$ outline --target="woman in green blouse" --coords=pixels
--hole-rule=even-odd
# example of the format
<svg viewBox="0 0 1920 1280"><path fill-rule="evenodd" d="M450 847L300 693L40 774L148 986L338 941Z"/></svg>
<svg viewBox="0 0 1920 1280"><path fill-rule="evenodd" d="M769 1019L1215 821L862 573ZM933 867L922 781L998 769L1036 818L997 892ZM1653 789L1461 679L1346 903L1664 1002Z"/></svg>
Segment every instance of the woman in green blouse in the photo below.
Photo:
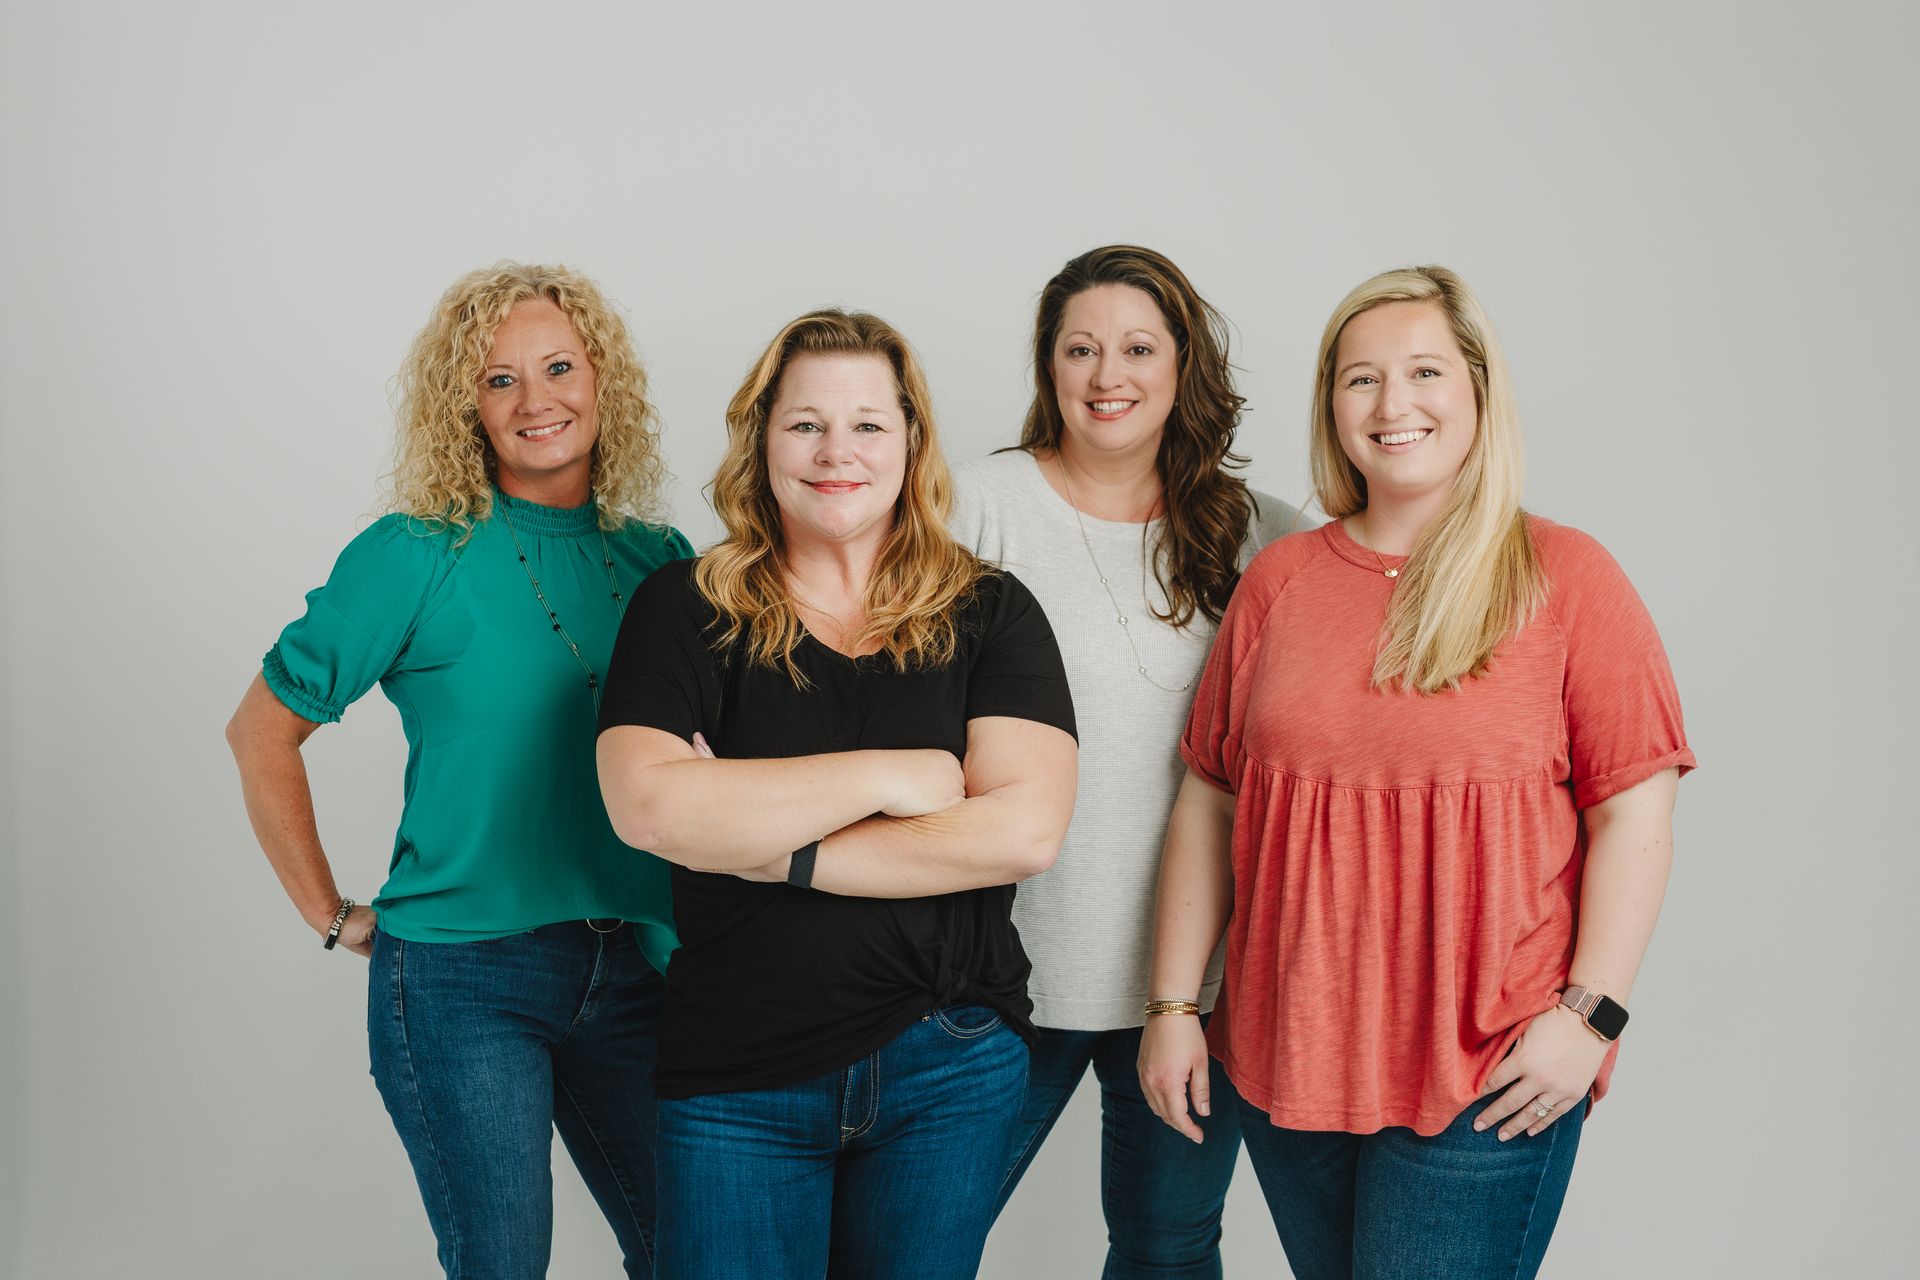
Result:
<svg viewBox="0 0 1920 1280"><path fill-rule="evenodd" d="M550 1132L556 1127L622 1244L629 1276L652 1274L654 1028L667 956L674 946L666 866L615 837L598 794L593 750L599 690L627 596L657 566L693 554L679 532L648 521L662 480L654 413L624 325L591 282L565 269L504 263L456 281L416 340L405 367L394 510L348 543L329 578L269 652L228 728L255 834L291 900L324 943L371 959L368 1023L373 1074L413 1165L448 1276L544 1276L551 1238ZM377 683L399 711L409 746L402 814L384 886L368 906L342 896L317 832L300 746Z"/></svg>

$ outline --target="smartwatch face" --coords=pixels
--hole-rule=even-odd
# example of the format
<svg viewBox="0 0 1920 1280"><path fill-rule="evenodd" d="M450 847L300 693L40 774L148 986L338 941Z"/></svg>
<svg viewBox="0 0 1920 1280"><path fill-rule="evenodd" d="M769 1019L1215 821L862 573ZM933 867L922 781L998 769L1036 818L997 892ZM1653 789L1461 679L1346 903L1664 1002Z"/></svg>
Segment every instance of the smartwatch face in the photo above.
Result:
<svg viewBox="0 0 1920 1280"><path fill-rule="evenodd" d="M1587 1016L1588 1023L1595 1031L1609 1040L1616 1040L1622 1032L1628 1020L1628 1014L1625 1008L1610 998L1603 995Z"/></svg>

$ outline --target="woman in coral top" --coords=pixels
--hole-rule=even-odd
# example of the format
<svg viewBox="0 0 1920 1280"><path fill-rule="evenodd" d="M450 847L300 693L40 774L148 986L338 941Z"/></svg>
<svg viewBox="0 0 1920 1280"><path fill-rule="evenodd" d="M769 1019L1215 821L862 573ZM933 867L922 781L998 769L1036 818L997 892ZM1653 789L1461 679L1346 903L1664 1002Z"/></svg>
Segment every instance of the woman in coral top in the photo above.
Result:
<svg viewBox="0 0 1920 1280"><path fill-rule="evenodd" d="M1158 902L1152 995L1139 1063L1144 1091L1158 1116L1197 1142L1210 1109L1209 1050L1232 1083L1248 1149L1293 1270L1299 1277L1534 1276L1563 1200L1588 1103L1604 1094L1633 981L1654 924L1669 868L1676 779L1693 765L1668 664L1650 617L1617 565L1592 538L1521 511L1521 442L1509 379L1488 319L1466 285L1446 269L1425 267L1379 274L1351 292L1327 324L1317 361L1312 456L1316 496L1331 522L1272 544L1251 563L1224 618L1181 745L1188 769L1170 824ZM1190 1011L1222 931L1228 936L1224 988L1206 1033Z"/></svg>

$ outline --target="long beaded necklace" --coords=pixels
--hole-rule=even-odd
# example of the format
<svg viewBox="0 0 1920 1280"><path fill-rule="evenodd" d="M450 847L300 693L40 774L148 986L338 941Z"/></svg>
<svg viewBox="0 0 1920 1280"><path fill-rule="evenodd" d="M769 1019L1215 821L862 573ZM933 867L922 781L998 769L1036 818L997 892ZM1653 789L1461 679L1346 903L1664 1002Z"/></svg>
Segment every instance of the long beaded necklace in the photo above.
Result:
<svg viewBox="0 0 1920 1280"><path fill-rule="evenodd" d="M1114 610L1116 620L1125 636L1135 661L1137 672L1153 686L1167 693L1182 693L1193 687L1193 676L1178 686L1168 686L1155 679L1148 671L1130 629L1130 618L1115 597L1108 577L1102 568L1094 551L1079 508L1074 500L1069 470L1063 455L1056 453L1067 495L1084 547ZM1151 609L1147 594L1146 574L1147 550L1147 523L1143 521L1141 535L1141 596L1143 605Z"/></svg>
<svg viewBox="0 0 1920 1280"><path fill-rule="evenodd" d="M549 618L553 630L563 641L585 672L597 718L601 701L597 674L576 643L569 635L546 599L540 583L518 539L514 524L505 504L501 503L498 508L504 520L521 566L526 573L540 603ZM619 592L614 574L615 565L603 529L597 529L602 550L602 557L617 618L623 610L623 595Z"/></svg>

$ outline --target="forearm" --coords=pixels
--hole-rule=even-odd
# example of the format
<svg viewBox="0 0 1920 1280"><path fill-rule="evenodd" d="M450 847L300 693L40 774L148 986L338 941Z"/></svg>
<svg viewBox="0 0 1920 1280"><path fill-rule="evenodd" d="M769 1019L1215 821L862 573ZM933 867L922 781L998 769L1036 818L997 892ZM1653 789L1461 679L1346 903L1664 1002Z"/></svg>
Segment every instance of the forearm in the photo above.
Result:
<svg viewBox="0 0 1920 1280"><path fill-rule="evenodd" d="M600 786L616 831L626 843L678 864L716 870L748 869L857 822L885 807L891 751L860 751L778 759L718 759L697 757L689 746L685 759L641 761L622 742L622 729L603 733L599 746Z"/></svg>
<svg viewBox="0 0 1920 1280"><path fill-rule="evenodd" d="M1196 999L1233 907L1232 836L1235 799L1190 772L1185 776L1169 822L1156 899L1154 943L1149 996L1161 999Z"/></svg>
<svg viewBox="0 0 1920 1280"><path fill-rule="evenodd" d="M309 926L324 932L337 911L340 894L319 837L307 773L299 747L284 742L262 741L236 726L228 734L240 771L244 803L255 836L288 897Z"/></svg>
<svg viewBox="0 0 1920 1280"><path fill-rule="evenodd" d="M1071 814L1070 802L1064 813L1041 797L1001 791L971 797L938 813L908 818L874 816L836 831L820 843L812 883L814 889L839 895L884 898L923 897L1016 882L1046 870L1054 860Z"/></svg>
<svg viewBox="0 0 1920 1280"><path fill-rule="evenodd" d="M1568 981L1626 1003L1659 914L1672 862L1671 813L1677 773L1668 771L1584 812L1588 843L1581 884L1577 939Z"/></svg>

